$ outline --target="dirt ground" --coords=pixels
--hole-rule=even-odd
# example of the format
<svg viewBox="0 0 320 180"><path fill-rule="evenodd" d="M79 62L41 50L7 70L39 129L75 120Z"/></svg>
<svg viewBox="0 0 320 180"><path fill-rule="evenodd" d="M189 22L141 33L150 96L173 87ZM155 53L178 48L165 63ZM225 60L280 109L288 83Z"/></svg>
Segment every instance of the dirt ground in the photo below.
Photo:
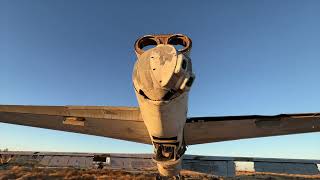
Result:
<svg viewBox="0 0 320 180"><path fill-rule="evenodd" d="M6 169L0 170L0 180L15 179L25 180L38 179L46 179L51 180L55 179L80 180L109 180L113 179L120 180L127 180L131 179L140 180L148 179L152 180L156 179L157 173L156 171L134 172L129 172L118 170L111 170L105 169L101 170L95 169L84 169L62 168L30 168L18 166L16 166ZM183 179L220 179L213 176L203 174L187 172L183 172Z"/></svg>
<svg viewBox="0 0 320 180"><path fill-rule="evenodd" d="M25 180L42 179L46 179L50 180L53 179L82 180L109 180L113 179L126 180L132 179L139 180L149 179L152 180L156 179L157 172L152 170L148 171L140 172L129 172L118 170L111 170L105 169L101 170L95 169L85 169L63 168L34 168L19 166L14 166L0 169L0 180L14 179ZM190 180L193 179L205 179L209 180L224 179L231 180L235 179L239 180L262 179L275 180L288 179L320 179L320 175L316 176L312 176L277 174L265 174L261 173L259 174L255 174L247 172L238 172L236 177L228 178L217 177L215 176L188 171L181 171L182 179Z"/></svg>

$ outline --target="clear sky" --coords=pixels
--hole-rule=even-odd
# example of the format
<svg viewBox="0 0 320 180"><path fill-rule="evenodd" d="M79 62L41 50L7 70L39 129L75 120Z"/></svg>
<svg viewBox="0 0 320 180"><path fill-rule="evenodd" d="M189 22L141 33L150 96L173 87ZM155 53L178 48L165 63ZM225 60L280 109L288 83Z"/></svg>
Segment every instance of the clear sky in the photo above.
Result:
<svg viewBox="0 0 320 180"><path fill-rule="evenodd" d="M189 35L193 41L192 57L196 80L190 93L189 108L189 116L243 115L258 114L271 115L281 113L320 112L320 22L320 1L285 1L189 1L125 1L37 0L21 1L11 0L0 0L0 104L51 105L85 105L138 106L132 84L131 75L135 59L133 48L134 41L142 35L157 33L183 33ZM0 150L6 147L12 150L96 152L151 153L152 146L107 138L5 124L0 123ZM309 134L283 136L232 141L191 146L186 153L193 154L232 156L280 157L285 158L309 158L320 159L320 133L307 133Z"/></svg>

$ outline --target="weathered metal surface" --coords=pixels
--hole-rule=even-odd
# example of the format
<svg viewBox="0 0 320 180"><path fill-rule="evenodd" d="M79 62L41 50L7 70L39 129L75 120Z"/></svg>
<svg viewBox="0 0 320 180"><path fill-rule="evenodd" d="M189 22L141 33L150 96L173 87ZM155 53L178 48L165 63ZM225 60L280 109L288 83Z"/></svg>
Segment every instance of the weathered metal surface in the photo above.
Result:
<svg viewBox="0 0 320 180"><path fill-rule="evenodd" d="M111 157L111 164L110 164L112 168L119 169L142 169L155 167L155 163L152 162L151 159L147 159L129 158L115 157Z"/></svg>
<svg viewBox="0 0 320 180"><path fill-rule="evenodd" d="M211 161L191 160L184 160L183 162L182 169L205 173L212 174L220 176L229 176L227 177L235 176L235 171L234 162L232 161L224 160L226 161L221 160L217 161Z"/></svg>
<svg viewBox="0 0 320 180"><path fill-rule="evenodd" d="M70 166L82 168L91 168L93 164L93 159L89 157L70 157L69 159L68 166Z"/></svg>
<svg viewBox="0 0 320 180"><path fill-rule="evenodd" d="M58 156L52 155L47 155L42 158L39 163L41 165L51 167L70 167L87 168L91 168L93 164L93 158L89 156L74 156L69 154L69 155Z"/></svg>
<svg viewBox="0 0 320 180"><path fill-rule="evenodd" d="M50 160L50 161L48 165L49 166L54 166L52 167L60 166L64 167L68 166L68 162L70 158L71 157L65 156L53 156ZM82 158L84 157L79 157Z"/></svg>
<svg viewBox="0 0 320 180"><path fill-rule="evenodd" d="M139 108L125 107L113 107L103 106L99 107L95 106L24 106L0 105L0 122L37 127L71 132L101 136L137 142L151 144L150 138L144 123L141 118ZM70 121L66 121L66 117L70 117L83 119L83 121L72 123Z"/></svg>
<svg viewBox="0 0 320 180"><path fill-rule="evenodd" d="M63 120L63 124L66 124L80 126L84 126L85 124L85 118L77 117L65 117L64 122Z"/></svg>
<svg viewBox="0 0 320 180"><path fill-rule="evenodd" d="M50 161L53 157L54 156L47 155L46 157L45 155L39 163L41 165L45 166L49 166L50 162Z"/></svg>
<svg viewBox="0 0 320 180"><path fill-rule="evenodd" d="M298 133L315 132L320 131L320 113L308 113L306 114L286 114L271 116L236 116L214 117L203 117L189 118L184 129L186 142L188 145L205 143L239 139L271 136L280 135L294 134Z"/></svg>
<svg viewBox="0 0 320 180"><path fill-rule="evenodd" d="M137 40L135 47L137 58L134 68L132 77L135 91L139 105L141 114L154 146L155 157L154 159L157 163L158 169L161 175L166 176L173 176L178 174L181 166L181 158L184 153L186 148L183 137L183 131L187 116L188 94L195 76L192 71L192 62L189 53L191 49L191 41L187 36L179 34L170 35L151 35L145 36ZM154 48L144 51L143 46L156 45ZM177 49L174 45L180 45L184 47L181 50Z"/></svg>
<svg viewBox="0 0 320 180"><path fill-rule="evenodd" d="M185 154L184 159L189 160L198 160L209 161L213 161L226 160L231 161L256 162L274 162L291 163L295 163L297 162L307 164L307 163L311 163L320 164L320 160L302 159L289 159L271 158L266 158L248 157L232 157L214 156L210 156L192 155L186 155Z"/></svg>
<svg viewBox="0 0 320 180"><path fill-rule="evenodd" d="M295 162L290 163L272 162L254 162L254 166L255 172L265 172L280 173L293 174L297 174L314 175L319 174L319 170L318 169L317 164L313 163L298 163L300 162L293 163Z"/></svg>
<svg viewBox="0 0 320 180"><path fill-rule="evenodd" d="M78 153L74 152L70 153L71 152L43 152L25 151L0 151L0 156L1 154L6 155L6 154L11 155L26 156L30 157L28 156L71 156L69 155L76 156L88 156L92 157L95 155L91 153Z"/></svg>
<svg viewBox="0 0 320 180"><path fill-rule="evenodd" d="M0 105L0 112L15 113L35 114L52 115L56 116L71 117L95 118L114 119L129 120L138 121L142 121L138 107L131 107L99 106L45 106L23 105Z"/></svg>

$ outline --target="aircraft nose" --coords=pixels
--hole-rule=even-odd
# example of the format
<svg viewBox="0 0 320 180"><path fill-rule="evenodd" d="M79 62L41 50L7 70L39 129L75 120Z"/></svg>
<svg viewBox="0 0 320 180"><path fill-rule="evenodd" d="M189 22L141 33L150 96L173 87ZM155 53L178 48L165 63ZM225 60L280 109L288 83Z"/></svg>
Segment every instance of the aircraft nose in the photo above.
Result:
<svg viewBox="0 0 320 180"><path fill-rule="evenodd" d="M167 101L176 97L189 90L194 78L192 71L192 65L191 60L188 55L191 49L191 39L184 35L178 34L168 35L150 35L144 36L136 41L135 45L135 49L138 59L137 59L133 73L133 82L137 93L147 99L155 101ZM146 50L143 48L152 45L156 47ZM182 49L176 49L175 45L182 45Z"/></svg>

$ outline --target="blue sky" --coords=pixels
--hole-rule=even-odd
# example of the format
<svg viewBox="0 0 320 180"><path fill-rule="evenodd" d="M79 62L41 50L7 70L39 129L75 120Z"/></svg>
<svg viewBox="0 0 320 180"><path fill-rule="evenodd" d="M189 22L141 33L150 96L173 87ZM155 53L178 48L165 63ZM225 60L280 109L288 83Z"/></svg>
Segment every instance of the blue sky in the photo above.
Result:
<svg viewBox="0 0 320 180"><path fill-rule="evenodd" d="M267 114L313 112L320 112L320 86L319 82L320 72L320 16L320 1L189 1L92 1L32 0L28 1L0 0L0 104L55 105L86 105L137 106L131 79L131 75L135 59L133 44L136 39L144 34L165 33L183 33L189 35L193 41L192 57L196 80L190 93L189 106L189 116L243 115L252 114ZM12 150L98 152L148 153L152 151L151 146L107 138L12 125L0 123L0 149L7 147ZM189 146L188 154L196 154L230 156L245 156L320 159L320 133L304 134L242 140Z"/></svg>

